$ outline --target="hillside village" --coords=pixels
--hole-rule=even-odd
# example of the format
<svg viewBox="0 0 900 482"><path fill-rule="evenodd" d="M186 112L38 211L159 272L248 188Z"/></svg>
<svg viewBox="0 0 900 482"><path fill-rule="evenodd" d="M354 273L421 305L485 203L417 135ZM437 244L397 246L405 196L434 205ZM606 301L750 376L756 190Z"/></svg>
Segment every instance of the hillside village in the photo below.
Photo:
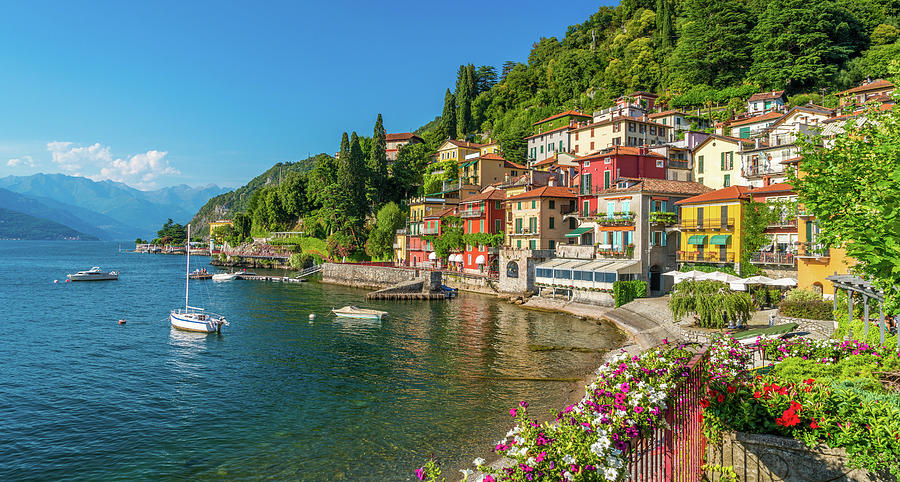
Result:
<svg viewBox="0 0 900 482"><path fill-rule="evenodd" d="M833 296L833 289L825 276L847 272L847 260L840 248L830 248L817 242L818 227L815 218L799 206L788 177L803 165L797 142L801 136L820 134L826 138L841 133L846 121L864 116L866 109L891 110L894 84L879 78L841 92L837 109L810 104L788 108L784 91L759 92L747 98L747 114L713 125L707 133L685 112L657 104L657 95L639 91L618 99L615 106L591 114L568 110L535 122L528 143L527 166L506 160L497 142L477 143L448 139L433 153L433 163L455 160L459 175L442 183L440 191L407 199L410 215L405 227L396 231L393 261L408 266L443 269L490 278L524 278L521 289L537 291L542 286L573 290L611 290L615 280L647 280L651 294L668 290L671 279L661 275L684 265L733 268L736 273L796 278L800 287ZM764 203L775 213L762 229L766 242L759 246L746 246L746 216L751 202ZM440 240L452 230L461 230L464 246L442 247ZM389 137L400 142L423 142L412 134L394 134ZM534 272L516 273L522 265Z"/></svg>

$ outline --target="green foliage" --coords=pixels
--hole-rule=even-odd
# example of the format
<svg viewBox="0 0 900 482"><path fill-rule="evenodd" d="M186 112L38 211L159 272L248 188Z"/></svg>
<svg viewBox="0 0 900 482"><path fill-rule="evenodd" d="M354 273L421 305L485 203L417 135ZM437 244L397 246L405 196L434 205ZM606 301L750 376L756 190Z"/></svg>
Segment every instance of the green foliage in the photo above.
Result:
<svg viewBox="0 0 900 482"><path fill-rule="evenodd" d="M393 242L395 238L396 230L402 226L405 220L405 216L396 204L392 202L387 204L378 211L374 228L370 232L369 237L365 246L366 253L374 259L392 259L393 251Z"/></svg>
<svg viewBox="0 0 900 482"><path fill-rule="evenodd" d="M833 308L831 302L819 301L792 301L784 300L779 305L779 313L783 316L795 318L801 318L819 320L833 320Z"/></svg>
<svg viewBox="0 0 900 482"><path fill-rule="evenodd" d="M504 244L505 234L501 232L492 234L490 233L478 232L480 233L470 233L462 235L464 244L474 246L490 246L496 248Z"/></svg>
<svg viewBox="0 0 900 482"><path fill-rule="evenodd" d="M845 125L846 133L837 136L831 149L819 149L820 140L812 139L801 143L802 167L805 175L798 179L793 175L791 181L801 203L814 215L821 231L817 241L827 246L839 246L846 249L847 255L859 262L853 270L872 279L885 293L885 308L888 313L900 313L900 232L897 228L900 224L900 150L900 110L895 109L886 113L870 112L867 116L868 120L860 128L849 122Z"/></svg>
<svg viewBox="0 0 900 482"><path fill-rule="evenodd" d="M185 242L187 227L178 223L174 223L170 217L167 221L157 233L159 239L168 238L168 242L165 244L183 245Z"/></svg>
<svg viewBox="0 0 900 482"><path fill-rule="evenodd" d="M447 259L452 251L462 251L466 245L463 236L463 227L461 218L454 216L448 216L441 219L441 234L424 236L424 238L433 243L434 251L439 259Z"/></svg>
<svg viewBox="0 0 900 482"><path fill-rule="evenodd" d="M839 302L839 309L834 312L834 320L838 321L838 326L831 338L838 340L843 340L849 337L854 340L861 341L873 346L882 346L881 341L881 332L877 318L870 320L868 333L866 335L865 324L860 315L861 309L855 309L856 313L852 324L848 322L848 313L844 303L844 310L840 309L841 306ZM885 331L885 342L883 346L887 348L895 349L898 347L896 334L892 334L888 331ZM849 335L852 328L852 336Z"/></svg>
<svg viewBox="0 0 900 482"><path fill-rule="evenodd" d="M632 301L637 298L644 298L647 294L647 282L640 280L632 280L626 281L615 281L613 284L613 295L615 303L615 307L619 307Z"/></svg>
<svg viewBox="0 0 900 482"><path fill-rule="evenodd" d="M751 297L748 293L731 291L724 282L708 280L701 281L683 281L675 285L669 301L669 307L676 321L680 321L685 316L690 314L694 316L695 325L706 328L723 328L730 320L742 325L749 319L754 306Z"/></svg>
<svg viewBox="0 0 900 482"><path fill-rule="evenodd" d="M147 244L147 241L139 237L134 240L135 244Z"/></svg>
<svg viewBox="0 0 900 482"><path fill-rule="evenodd" d="M289 263L292 268L297 269L302 269L310 267L313 265L313 257L306 253L292 253L289 259Z"/></svg>
<svg viewBox="0 0 900 482"><path fill-rule="evenodd" d="M384 201L399 203L418 193L424 182L423 175L430 159L428 153L428 147L424 144L408 144L401 147L398 152L396 160L391 167L390 172L391 176L390 181L391 188L386 194Z"/></svg>
<svg viewBox="0 0 900 482"><path fill-rule="evenodd" d="M0 208L0 239L19 239L42 240L76 239L89 240L97 240L95 236L82 233L66 226L55 222L16 211Z"/></svg>
<svg viewBox="0 0 900 482"><path fill-rule="evenodd" d="M720 267L708 265L701 265L683 264L679 270L679 271L684 272L688 272L694 270L707 273L716 272L721 272L735 276L739 276L737 272L730 266L720 266Z"/></svg>
<svg viewBox="0 0 900 482"><path fill-rule="evenodd" d="M379 113L377 117L371 142L369 148L368 156L366 160L368 172L366 183L366 188L367 198L371 206L377 206L382 203L387 194L388 182L388 163L386 157L386 132L383 124L382 115Z"/></svg>
<svg viewBox="0 0 900 482"><path fill-rule="evenodd" d="M743 209L741 249L740 257L742 276L751 276L760 272L759 268L751 264L750 259L751 254L759 251L761 247L771 243L771 239L765 233L766 228L778 218L780 212L770 208L768 203L752 201L745 204Z"/></svg>
<svg viewBox="0 0 900 482"><path fill-rule="evenodd" d="M822 297L818 292L796 288L789 291L785 294L784 302L799 302L822 301Z"/></svg>

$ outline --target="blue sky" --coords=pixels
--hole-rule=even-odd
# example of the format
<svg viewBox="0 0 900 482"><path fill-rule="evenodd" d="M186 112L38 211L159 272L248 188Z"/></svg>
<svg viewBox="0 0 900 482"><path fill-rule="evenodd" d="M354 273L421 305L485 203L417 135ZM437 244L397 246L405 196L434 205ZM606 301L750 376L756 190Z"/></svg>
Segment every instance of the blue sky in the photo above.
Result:
<svg viewBox="0 0 900 482"><path fill-rule="evenodd" d="M143 189L178 184L202 185L212 183L236 188L280 160L297 160L319 152L335 152L342 132L355 130L369 136L377 114L382 112L388 132L412 131L441 112L445 89L454 85L459 63L500 65L506 60L525 61L532 44L542 36L562 37L568 25L583 21L598 8L599 3L575 0L562 7L538 1L492 2L336 2L83 2L9 2L0 12L0 68L0 91L4 92L0 120L0 176L52 172L118 180Z"/></svg>

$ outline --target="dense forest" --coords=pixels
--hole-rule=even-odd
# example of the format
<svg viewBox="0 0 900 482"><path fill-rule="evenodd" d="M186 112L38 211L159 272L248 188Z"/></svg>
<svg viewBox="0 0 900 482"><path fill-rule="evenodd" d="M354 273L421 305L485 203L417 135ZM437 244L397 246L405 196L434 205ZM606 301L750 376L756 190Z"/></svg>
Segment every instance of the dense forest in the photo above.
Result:
<svg viewBox="0 0 900 482"><path fill-rule="evenodd" d="M52 240L72 239L87 240L97 240L97 237L83 233L58 223L11 210L0 208L0 239Z"/></svg>
<svg viewBox="0 0 900 482"><path fill-rule="evenodd" d="M384 253L385 235L403 223L391 214L410 195L421 194L430 154L448 137L477 141L498 140L507 160L525 162L526 140L533 122L570 108L590 112L612 105L616 98L637 90L655 92L668 107L685 109L727 105L715 114L721 118L741 112L749 95L762 90L786 90L793 100L835 104L833 93L855 85L866 78L886 77L900 72L900 0L857 0L850 2L817 0L626 0L616 7L603 7L582 23L570 26L563 38L540 38L533 46L526 63L506 62L501 66L459 65L456 83L445 90L443 106L434 106L441 114L415 132L427 142L402 148L396 161L388 162L385 157L385 130L379 113L371 137L343 133L337 157L321 154L305 161L304 169L282 169L274 176L277 165L239 190L212 199L197 216L209 220L211 214L234 216L237 225L229 237L235 243L265 231L302 230L308 235L326 240L330 254L338 256ZM378 226L375 219L389 219L393 226ZM367 246L368 235L376 226L379 233Z"/></svg>

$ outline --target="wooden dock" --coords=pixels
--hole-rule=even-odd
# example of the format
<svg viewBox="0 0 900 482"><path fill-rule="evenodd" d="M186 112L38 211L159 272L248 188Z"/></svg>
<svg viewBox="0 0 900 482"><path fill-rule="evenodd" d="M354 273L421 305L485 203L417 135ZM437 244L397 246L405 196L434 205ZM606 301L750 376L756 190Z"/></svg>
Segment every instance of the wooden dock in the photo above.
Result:
<svg viewBox="0 0 900 482"><path fill-rule="evenodd" d="M237 279L244 280L267 281L271 282L275 282L298 283L305 282L306 280L284 276L273 276L251 275L242 275L238 274Z"/></svg>
<svg viewBox="0 0 900 482"><path fill-rule="evenodd" d="M391 292L384 293L380 292L372 292L367 294L366 299L369 300L443 300L448 297L443 293L413 293Z"/></svg>

